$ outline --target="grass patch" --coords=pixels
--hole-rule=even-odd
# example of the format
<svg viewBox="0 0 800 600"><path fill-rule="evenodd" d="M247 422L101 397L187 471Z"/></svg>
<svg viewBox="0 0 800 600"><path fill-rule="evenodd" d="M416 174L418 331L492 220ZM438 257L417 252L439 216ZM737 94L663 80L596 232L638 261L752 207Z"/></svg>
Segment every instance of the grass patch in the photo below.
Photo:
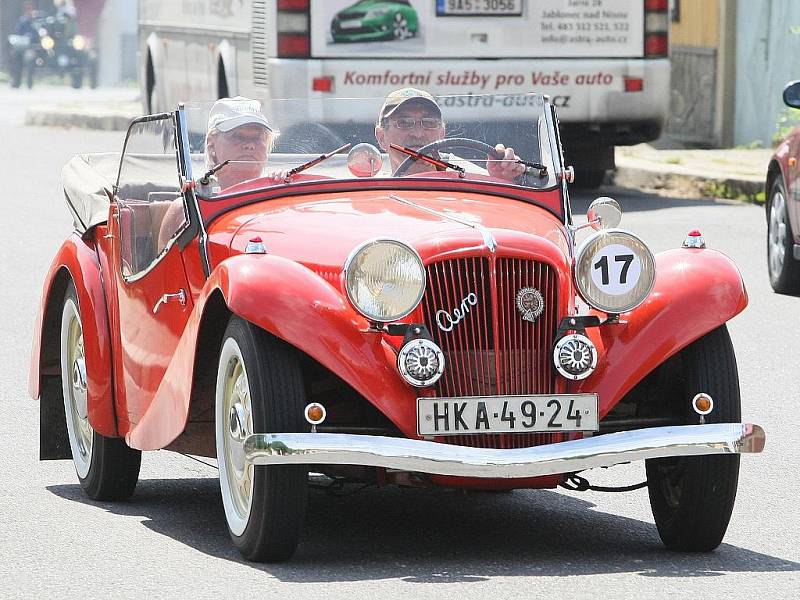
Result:
<svg viewBox="0 0 800 600"><path fill-rule="evenodd" d="M724 182L715 182L708 183L703 191L708 195L716 198L734 200L761 205L765 204L765 193L763 189L758 191L749 191L736 186L732 186Z"/></svg>

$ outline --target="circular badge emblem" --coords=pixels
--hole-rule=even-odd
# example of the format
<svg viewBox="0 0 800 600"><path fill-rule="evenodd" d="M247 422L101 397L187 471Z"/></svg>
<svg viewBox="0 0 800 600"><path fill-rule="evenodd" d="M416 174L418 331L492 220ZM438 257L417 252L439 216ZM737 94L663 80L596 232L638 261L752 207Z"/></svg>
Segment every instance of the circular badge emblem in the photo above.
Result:
<svg viewBox="0 0 800 600"><path fill-rule="evenodd" d="M519 290L516 295L516 306L521 315L524 320L531 322L535 321L542 313L544 309L544 300L540 290L533 288L527 287Z"/></svg>

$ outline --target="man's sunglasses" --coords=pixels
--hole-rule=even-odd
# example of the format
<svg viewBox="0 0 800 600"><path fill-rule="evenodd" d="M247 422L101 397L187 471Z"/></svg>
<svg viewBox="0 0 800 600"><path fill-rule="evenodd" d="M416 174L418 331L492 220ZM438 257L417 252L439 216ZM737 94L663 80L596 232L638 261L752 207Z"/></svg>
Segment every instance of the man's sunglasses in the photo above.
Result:
<svg viewBox="0 0 800 600"><path fill-rule="evenodd" d="M408 130L413 129L418 124L424 129L436 129L442 126L442 120L439 118L431 117L427 117L419 119L415 119L410 117L398 117L389 120L397 129Z"/></svg>

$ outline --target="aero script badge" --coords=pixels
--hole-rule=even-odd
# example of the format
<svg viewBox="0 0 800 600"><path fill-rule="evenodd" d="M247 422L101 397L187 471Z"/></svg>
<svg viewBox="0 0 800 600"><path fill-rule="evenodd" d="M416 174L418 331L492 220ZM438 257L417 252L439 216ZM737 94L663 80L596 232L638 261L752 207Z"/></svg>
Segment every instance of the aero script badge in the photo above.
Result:
<svg viewBox="0 0 800 600"><path fill-rule="evenodd" d="M536 288L526 287L519 290L516 295L516 305L518 310L522 316L523 320L534 322L542 313L544 309L544 300L541 292Z"/></svg>

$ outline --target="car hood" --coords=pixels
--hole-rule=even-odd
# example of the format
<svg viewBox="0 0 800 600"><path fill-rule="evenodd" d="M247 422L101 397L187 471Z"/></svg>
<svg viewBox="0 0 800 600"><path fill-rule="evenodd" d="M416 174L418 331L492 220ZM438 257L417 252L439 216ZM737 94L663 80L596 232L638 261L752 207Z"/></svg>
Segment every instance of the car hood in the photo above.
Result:
<svg viewBox="0 0 800 600"><path fill-rule="evenodd" d="M437 192L413 192L405 190L393 194L370 192L360 192L345 196L341 194L320 194L305 202L298 202L296 198L275 199L235 209L216 220L211 232L212 243L225 243L233 254L242 253L253 238L261 238L267 253L282 256L306 265L315 270L338 272L354 249L365 241L380 238L397 239L415 248L426 262L445 254L471 249L478 255L494 240L501 254L537 253L552 256L553 261L562 262L570 254L564 226L557 217L541 207L525 202L476 194L443 195Z"/></svg>

